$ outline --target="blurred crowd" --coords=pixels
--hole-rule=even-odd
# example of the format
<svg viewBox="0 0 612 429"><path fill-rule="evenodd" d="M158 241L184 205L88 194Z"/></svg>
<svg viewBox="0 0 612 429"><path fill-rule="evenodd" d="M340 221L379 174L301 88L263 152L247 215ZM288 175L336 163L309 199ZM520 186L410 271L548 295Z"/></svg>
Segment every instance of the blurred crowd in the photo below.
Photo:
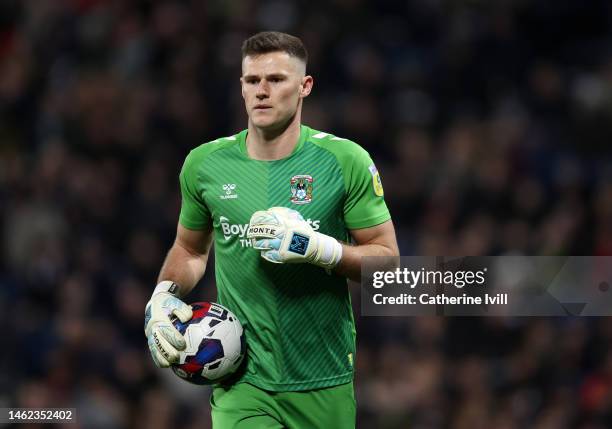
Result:
<svg viewBox="0 0 612 429"><path fill-rule="evenodd" d="M262 29L284 30L301 37L309 51L315 91L305 102L304 123L361 143L377 162L403 255L612 255L612 3L605 0L572 1L522 0L303 1L259 0L239 1L3 0L0 6L0 321L5 328L0 357L0 406L76 406L80 428L205 428L210 425L207 388L194 388L152 365L143 332L143 312L165 254L174 237L180 203L178 172L188 151L201 143L245 129L246 119L239 88L240 46L244 39ZM359 428L596 429L612 427L612 318L426 318L358 317L357 389ZM214 278L209 272L188 300L215 299ZM359 287L353 284L355 311L359 317Z"/></svg>

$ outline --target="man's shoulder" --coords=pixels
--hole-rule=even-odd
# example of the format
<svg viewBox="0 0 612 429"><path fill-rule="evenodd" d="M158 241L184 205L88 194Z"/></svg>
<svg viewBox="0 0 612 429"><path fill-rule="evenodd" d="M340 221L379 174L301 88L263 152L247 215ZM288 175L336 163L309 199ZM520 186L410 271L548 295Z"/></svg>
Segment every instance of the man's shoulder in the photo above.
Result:
<svg viewBox="0 0 612 429"><path fill-rule="evenodd" d="M190 156L204 157L213 153L219 150L226 149L238 145L238 134L233 135L219 138L214 140L203 143L190 151Z"/></svg>
<svg viewBox="0 0 612 429"><path fill-rule="evenodd" d="M185 160L185 164L199 164L215 152L226 149L229 149L239 144L238 134L220 138L200 144L200 145L190 151Z"/></svg>
<svg viewBox="0 0 612 429"><path fill-rule="evenodd" d="M364 148L357 143L349 139L337 136L328 132L311 129L309 141L315 145L334 154L339 160L349 159L356 156L369 156Z"/></svg>

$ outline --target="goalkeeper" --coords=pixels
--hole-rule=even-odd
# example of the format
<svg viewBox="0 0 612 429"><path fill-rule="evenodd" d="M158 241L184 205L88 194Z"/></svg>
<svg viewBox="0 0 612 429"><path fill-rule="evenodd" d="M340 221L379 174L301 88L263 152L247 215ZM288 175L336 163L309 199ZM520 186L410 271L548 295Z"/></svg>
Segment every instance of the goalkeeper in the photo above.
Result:
<svg viewBox="0 0 612 429"><path fill-rule="evenodd" d="M211 398L213 427L217 429L238 428L354 428L356 411L353 387L355 351L355 328L346 278L360 281L360 261L363 256L398 256L394 227L384 200L379 174L367 152L351 141L301 125L302 104L313 88L313 78L306 74L307 53L300 39L283 33L263 31L243 43L241 87L248 118L246 131L199 146L188 154L180 175L182 202L176 239L168 254L146 312L145 332L154 362L162 368L178 360L178 351L185 347L184 339L172 326L166 314L173 313L183 321L190 319L192 310L182 300L203 276L211 247L215 242L215 264L218 301L236 314L244 326L248 352L245 371L232 386L215 386Z"/></svg>

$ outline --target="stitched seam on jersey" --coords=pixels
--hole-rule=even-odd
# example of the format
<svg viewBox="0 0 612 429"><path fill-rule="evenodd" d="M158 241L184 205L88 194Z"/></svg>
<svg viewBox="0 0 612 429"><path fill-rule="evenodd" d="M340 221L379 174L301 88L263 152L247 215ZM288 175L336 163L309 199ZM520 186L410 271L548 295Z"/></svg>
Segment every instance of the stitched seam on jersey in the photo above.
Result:
<svg viewBox="0 0 612 429"><path fill-rule="evenodd" d="M256 377L245 376L241 381L253 384L265 390L267 386L279 387L288 386L304 388L302 386L318 385L319 383L343 381L336 385L344 384L344 380L348 379L351 380L354 375L354 371L350 371L350 372L335 376L317 379L302 381L278 383L264 380ZM336 386L334 385L324 385L319 388ZM312 387L312 389L318 388L320 387Z"/></svg>
<svg viewBox="0 0 612 429"><path fill-rule="evenodd" d="M389 213L385 213L375 216L371 217L359 222L348 224L347 222L347 227L350 229L358 229L372 227L379 225L392 218Z"/></svg>

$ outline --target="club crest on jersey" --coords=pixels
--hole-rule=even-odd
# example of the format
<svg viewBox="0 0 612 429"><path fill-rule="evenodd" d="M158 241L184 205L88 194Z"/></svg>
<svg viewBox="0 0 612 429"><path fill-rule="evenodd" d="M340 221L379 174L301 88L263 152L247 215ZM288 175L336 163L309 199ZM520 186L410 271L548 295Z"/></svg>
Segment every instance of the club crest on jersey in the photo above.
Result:
<svg viewBox="0 0 612 429"><path fill-rule="evenodd" d="M384 193L380 176L378 171L374 164L373 164L368 167L369 171L372 176L373 184L374 191L377 196L382 196L385 194Z"/></svg>
<svg viewBox="0 0 612 429"><path fill-rule="evenodd" d="M308 175L295 175L290 179L291 199L290 199L292 203L300 205L310 203L312 200L313 184L313 180L312 176Z"/></svg>

